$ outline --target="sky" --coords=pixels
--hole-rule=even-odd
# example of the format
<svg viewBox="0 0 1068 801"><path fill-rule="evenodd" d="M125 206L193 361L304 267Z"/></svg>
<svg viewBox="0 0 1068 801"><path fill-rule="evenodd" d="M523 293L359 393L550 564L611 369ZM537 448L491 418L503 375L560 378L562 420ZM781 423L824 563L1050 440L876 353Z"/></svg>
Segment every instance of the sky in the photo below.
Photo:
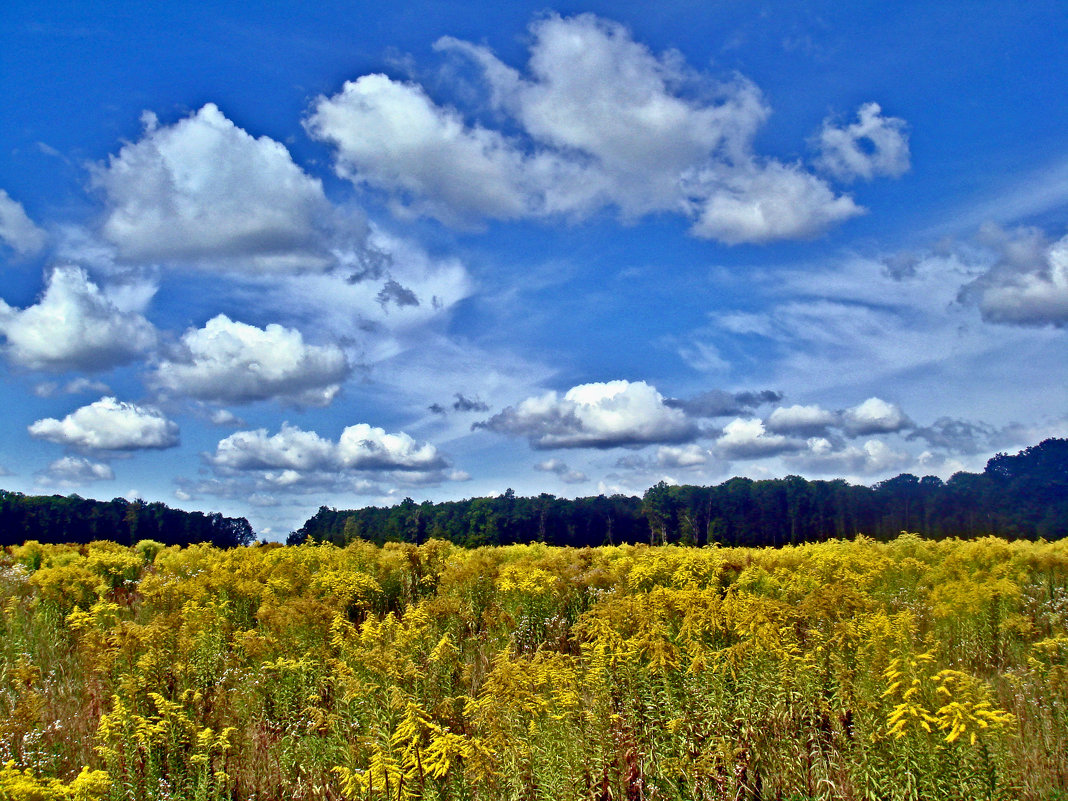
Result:
<svg viewBox="0 0 1068 801"><path fill-rule="evenodd" d="M247 517L261 537L281 540L316 510L515 493L569 497L642 492L654 483L716 484L733 476L839 478L868 485L901 473L949 477L1068 430L1068 16L1059 2L606 2L543 4L292 2L158 3L6 1L0 23L0 384L6 423L0 431L0 486L15 492L134 498Z"/></svg>

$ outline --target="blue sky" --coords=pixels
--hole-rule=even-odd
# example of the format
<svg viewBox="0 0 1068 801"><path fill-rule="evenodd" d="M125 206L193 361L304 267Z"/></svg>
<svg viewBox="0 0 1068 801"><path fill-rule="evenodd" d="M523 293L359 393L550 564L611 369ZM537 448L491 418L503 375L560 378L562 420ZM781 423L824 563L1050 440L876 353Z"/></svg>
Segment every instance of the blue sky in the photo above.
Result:
<svg viewBox="0 0 1068 801"><path fill-rule="evenodd" d="M248 517L260 534L279 539L322 504L342 508L502 493L641 493L654 482L716 483L734 475L840 477L868 484L905 471L943 476L982 468L989 456L1068 434L1068 190L1067 17L1058 3L657 3L526 4L412 3L392 10L365 3L15 3L0 18L0 353L6 420L0 445L2 486L26 492L136 497Z"/></svg>

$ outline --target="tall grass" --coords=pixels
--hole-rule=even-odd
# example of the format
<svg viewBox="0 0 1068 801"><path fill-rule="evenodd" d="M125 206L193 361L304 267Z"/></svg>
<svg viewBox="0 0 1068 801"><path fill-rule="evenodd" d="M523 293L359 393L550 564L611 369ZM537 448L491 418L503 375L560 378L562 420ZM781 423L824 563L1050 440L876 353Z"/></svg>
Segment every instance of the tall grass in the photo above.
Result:
<svg viewBox="0 0 1068 801"><path fill-rule="evenodd" d="M148 541L130 549L103 542L78 547L25 544L0 555L0 799L552 799L1068 799L1068 542L926 541L909 533L887 544L859 539L776 549L614 547L578 550L533 545L464 551L445 543L254 548L222 551L210 547L164 548Z"/></svg>

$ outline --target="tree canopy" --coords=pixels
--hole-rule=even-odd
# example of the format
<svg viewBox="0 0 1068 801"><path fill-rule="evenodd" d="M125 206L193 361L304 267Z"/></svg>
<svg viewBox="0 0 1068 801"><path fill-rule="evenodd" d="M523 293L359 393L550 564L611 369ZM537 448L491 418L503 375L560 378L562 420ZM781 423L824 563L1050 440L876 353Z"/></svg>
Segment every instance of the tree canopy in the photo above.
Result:
<svg viewBox="0 0 1068 801"><path fill-rule="evenodd" d="M170 545L185 545L205 541L219 547L233 547L251 544L256 536L246 518L228 518L219 513L188 512L171 508L160 502L129 501L124 498L102 501L86 499L76 495L28 496L21 493L0 490L0 545L18 544L30 539L45 543L87 543L99 540L108 540L128 545L147 539Z"/></svg>
<svg viewBox="0 0 1068 801"><path fill-rule="evenodd" d="M932 537L997 535L1012 538L1059 538L1068 535L1068 439L1050 439L1013 455L999 454L990 459L983 474L959 472L945 482L937 477L902 474L869 487L836 480L807 480L799 476L762 480L735 477L716 486L671 485L660 481L640 498L620 495L565 499L544 493L535 497L520 497L510 490L498 496L437 503L417 503L408 497L398 506L340 510L324 506L290 537L291 543L312 540L344 544L358 538L378 543L390 541L422 542L433 537L466 546L543 542L552 545L592 546L635 542L769 546L851 537L861 534L886 541L903 531L918 531Z"/></svg>

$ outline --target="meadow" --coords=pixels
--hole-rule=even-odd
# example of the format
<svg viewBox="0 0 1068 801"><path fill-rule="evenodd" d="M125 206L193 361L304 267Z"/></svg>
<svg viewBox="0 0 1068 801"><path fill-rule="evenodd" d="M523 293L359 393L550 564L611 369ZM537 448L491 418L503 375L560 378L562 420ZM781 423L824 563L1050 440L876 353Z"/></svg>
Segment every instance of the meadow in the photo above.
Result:
<svg viewBox="0 0 1068 801"><path fill-rule="evenodd" d="M154 799L544 799L548 801L629 799L1068 799L1068 541L930 540L905 533L887 543L864 538L764 549L632 545L576 549L535 544L463 549L446 542L248 547L164 547L158 543L12 546L0 552L0 800L13 801Z"/></svg>

